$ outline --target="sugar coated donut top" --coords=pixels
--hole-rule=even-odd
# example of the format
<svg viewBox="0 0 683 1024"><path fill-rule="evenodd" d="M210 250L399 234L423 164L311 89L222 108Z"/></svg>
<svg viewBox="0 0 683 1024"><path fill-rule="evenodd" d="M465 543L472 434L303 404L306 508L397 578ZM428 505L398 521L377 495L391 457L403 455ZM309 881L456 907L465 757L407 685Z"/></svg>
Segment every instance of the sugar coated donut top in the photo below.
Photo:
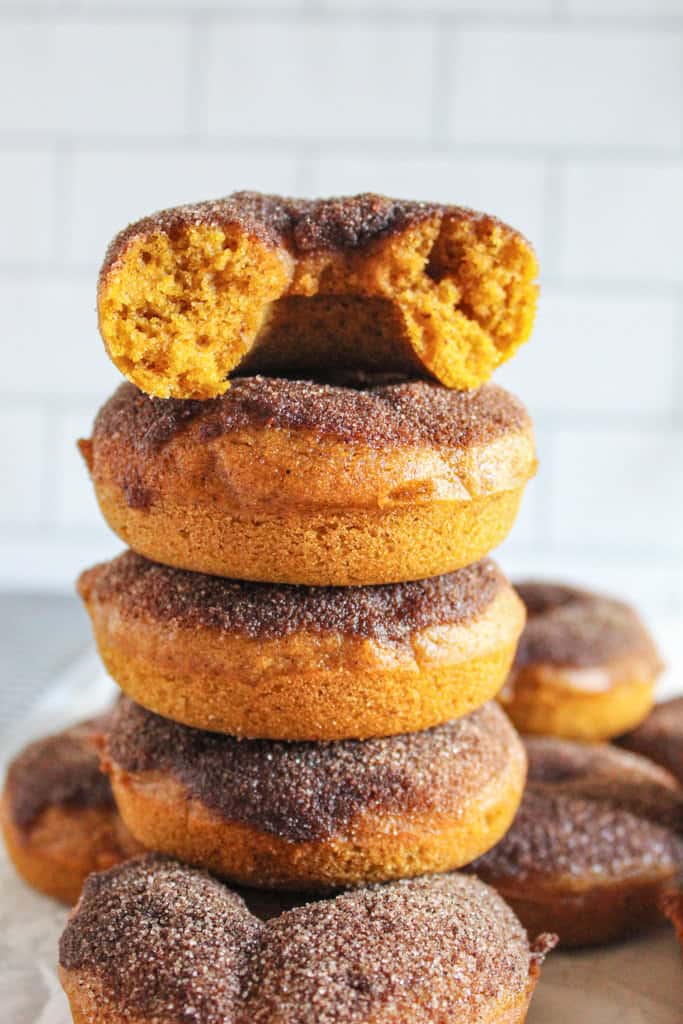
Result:
<svg viewBox="0 0 683 1024"><path fill-rule="evenodd" d="M46 809L53 806L73 808L102 807L113 808L114 804L108 777L99 770L99 756L89 742L95 734L106 727L107 716L102 717L34 742L24 749L10 765L7 776L7 791L13 823L20 828L28 831Z"/></svg>
<svg viewBox="0 0 683 1024"><path fill-rule="evenodd" d="M506 582L495 563L485 559L455 572L414 582L361 587L308 587L235 581L162 566L129 551L108 562L86 571L79 580L79 589L85 600L114 604L136 616L140 615L186 628L202 627L259 638L277 638L301 631L317 633L337 633L383 643L404 641L414 634L433 626L468 622L489 606Z"/></svg>
<svg viewBox="0 0 683 1024"><path fill-rule="evenodd" d="M320 743L238 739L184 726L161 717L123 698L116 707L108 736L108 754L114 765L133 773L162 773L183 785L191 795L226 820L243 822L288 840L302 842L332 837L365 811L377 813L438 813L445 808L452 814L454 802L466 812L468 803L503 771L511 757L519 756L517 736L502 710L492 702L463 718L425 731L377 739L336 741Z"/></svg>
<svg viewBox="0 0 683 1024"><path fill-rule="evenodd" d="M119 1019L195 1022L199 1024L243 1024L285 1020L293 1024L354 1024L380 1018L424 1022L448 1020L477 1021L499 1002L526 998L530 977L554 941L546 935L531 946L523 929L501 897L479 881L454 874L369 887L291 910L264 924L250 914L239 896L207 875L164 858L151 855L87 879L82 898L60 941L60 963L67 971L82 972L79 985L91 986L99 1005L113 1007Z"/></svg>
<svg viewBox="0 0 683 1024"><path fill-rule="evenodd" d="M462 207L429 202L395 199L372 193L322 199L297 199L242 190L223 198L188 204L160 211L131 224L114 238L106 254L101 273L104 278L134 238L160 233L174 237L194 227L203 226L226 228L233 225L272 248L284 247L297 254L359 249L438 214L456 214L460 220L476 221L485 219L493 223L502 224L496 218Z"/></svg>
<svg viewBox="0 0 683 1024"><path fill-rule="evenodd" d="M617 879L642 872L683 869L683 793L670 775L643 759L607 745L589 745L547 737L526 737L525 742L530 763L527 787L513 826L500 843L470 866L484 878L549 879Z"/></svg>
<svg viewBox="0 0 683 1024"><path fill-rule="evenodd" d="M519 644L514 665L519 668L538 663L579 667L596 666L612 659L632 655L641 657L652 663L653 672L660 668L660 661L651 638L633 608L622 602L601 595L559 584L540 582L515 583L515 588L527 608L527 623Z"/></svg>
<svg viewBox="0 0 683 1024"><path fill-rule="evenodd" d="M208 441L224 435L261 428L311 432L318 437L379 449L389 446L466 449L530 427L529 417L519 400L495 385L485 385L474 391L452 391L432 382L416 380L376 384L369 378L358 378L358 387L343 386L282 378L247 377L235 379L228 393L207 401L172 399L163 400L149 397L129 383L122 384L96 417L93 439L117 437L144 451L156 452L193 421L199 421L199 438Z"/></svg>

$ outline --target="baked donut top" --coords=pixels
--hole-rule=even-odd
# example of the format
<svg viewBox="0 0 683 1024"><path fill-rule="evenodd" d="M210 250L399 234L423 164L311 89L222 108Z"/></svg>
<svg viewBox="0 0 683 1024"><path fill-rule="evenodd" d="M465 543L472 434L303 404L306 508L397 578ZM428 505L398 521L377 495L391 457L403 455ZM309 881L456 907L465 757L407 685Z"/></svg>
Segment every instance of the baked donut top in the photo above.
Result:
<svg viewBox="0 0 683 1024"><path fill-rule="evenodd" d="M128 383L122 384L100 411L94 424L93 441L116 438L144 452L157 452L193 421L198 421L197 439L207 442L225 435L261 428L309 432L319 437L380 450L388 447L466 449L530 428L530 419L521 402L496 385L485 385L474 391L454 391L424 380L404 380L392 383L372 383L373 377L358 376L356 386L326 384L313 381L258 377L235 378L228 393L207 401L152 398Z"/></svg>
<svg viewBox="0 0 683 1024"><path fill-rule="evenodd" d="M238 739L173 723L123 698L116 706L107 738L108 757L115 767L131 773L154 773L180 783L189 795L226 820L244 823L287 840L301 842L323 840L351 827L362 813L387 814L387 828L391 828L391 814L449 812L459 807L464 815L470 803L505 770L512 758L522 758L517 736L502 710L493 702L461 719L421 732L377 739L336 741L320 743Z"/></svg>
<svg viewBox="0 0 683 1024"><path fill-rule="evenodd" d="M380 239L418 224L437 214L455 213L462 220L478 221L485 218L493 223L500 223L496 218L462 207L426 202L395 199L371 193L323 199L297 199L249 191L240 191L223 198L188 204L160 211L130 225L114 238L107 251L101 272L103 278L134 239L160 233L174 238L193 228L203 226L225 228L234 226L272 248L285 248L296 255L361 249Z"/></svg>
<svg viewBox="0 0 683 1024"><path fill-rule="evenodd" d="M44 811L53 806L73 808L114 807L109 779L99 770L99 757L91 743L92 737L107 727L107 716L102 716L35 742L26 747L10 764L7 775L6 791L13 823L22 830L29 830Z"/></svg>
<svg viewBox="0 0 683 1024"><path fill-rule="evenodd" d="M526 998L529 983L554 940L544 935L532 946L513 912L495 892L477 880L453 873L365 888L288 911L265 923L252 916L239 896L204 873L151 854L89 878L60 942L60 965L69 972L79 972L78 984L92 990L97 1006L114 1008L117 1018L207 1024L263 1024L277 1020L297 1024L364 1024L369 1020L458 1021L476 1023L494 1007Z"/></svg>
<svg viewBox="0 0 683 1024"><path fill-rule="evenodd" d="M656 705L645 720L636 728L618 739L619 745L650 758L671 772L683 784L683 697L678 697Z"/></svg>
<svg viewBox="0 0 683 1024"><path fill-rule="evenodd" d="M403 641L429 627L468 622L486 609L507 582L493 561L483 560L453 573L414 582L360 587L310 587L237 581L165 567L129 551L82 574L77 585L86 603L115 604L120 612L190 629L200 627L265 639L277 639L299 632L334 633L386 643Z"/></svg>
<svg viewBox="0 0 683 1024"><path fill-rule="evenodd" d="M661 663L652 640L633 608L623 602L587 591L559 584L540 582L515 583L515 588L527 608L527 624L520 640L515 659L515 668L521 668L538 663L582 668L596 666L613 659L631 656L641 657L651 664L653 672L659 670Z"/></svg>
<svg viewBox="0 0 683 1024"><path fill-rule="evenodd" d="M637 756L606 745L589 745L546 737L526 737L525 742L529 759L528 781L522 803L511 828L500 843L470 866L485 879L524 879L551 880L563 875L578 884L584 879L617 880L636 873L669 873L683 867L683 792L669 774Z"/></svg>

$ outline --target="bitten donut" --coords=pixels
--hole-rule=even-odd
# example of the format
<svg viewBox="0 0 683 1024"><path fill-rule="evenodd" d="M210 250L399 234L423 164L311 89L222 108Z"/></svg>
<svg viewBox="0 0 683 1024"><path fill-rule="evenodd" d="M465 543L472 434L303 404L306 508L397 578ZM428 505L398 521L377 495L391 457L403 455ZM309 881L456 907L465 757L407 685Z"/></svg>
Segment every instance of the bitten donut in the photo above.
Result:
<svg viewBox="0 0 683 1024"><path fill-rule="evenodd" d="M99 326L108 352L117 368L145 392L160 397L207 399L227 391L229 372L327 373L330 367L397 371L417 375L431 375L450 387L471 388L482 384L529 336L535 315L538 267L531 245L517 232L492 217L455 206L401 201L368 194L338 199L307 201L241 192L224 199L166 210L133 224L112 240L100 274L98 294Z"/></svg>
<svg viewBox="0 0 683 1024"><path fill-rule="evenodd" d="M426 731L381 739L326 743L283 743L267 740L241 740L169 722L122 697L105 740L104 765L109 772L119 812L132 834L146 847L209 870L238 884L266 888L316 889L392 879L460 867L493 845L509 827L522 795L526 763L523 745L498 705L488 704L463 719Z"/></svg>
<svg viewBox="0 0 683 1024"><path fill-rule="evenodd" d="M652 706L655 683L662 665L654 643L634 609L621 601L560 584L528 582L514 585L527 608L527 622L518 647L512 670L499 698L519 731L589 741L609 739L639 723Z"/></svg>
<svg viewBox="0 0 683 1024"><path fill-rule="evenodd" d="M557 933L562 946L592 945L611 941L644 929L660 918L660 898L683 866L683 791L669 774L645 759L607 745L589 745L551 738L530 737L525 740L529 761L529 775L523 801L512 826L499 844L467 868L500 891L529 930L541 927Z"/></svg>
<svg viewBox="0 0 683 1024"><path fill-rule="evenodd" d="M73 905L78 898L84 879L91 873L115 864L142 849L124 827L115 808L109 780L99 769L99 759L92 742L94 735L106 727L106 717L87 722L31 744L10 763L0 806L0 818L6 847L16 869L28 884L54 898Z"/></svg>
<svg viewBox="0 0 683 1024"><path fill-rule="evenodd" d="M209 876L166 859L148 856L90 878L60 941L60 974L76 1024L177 1024L182 1020L202 1024L390 1024L400 1021L428 1024L452 1021L461 1024L523 1023L544 957L553 944L553 937L544 935L532 943L510 909L493 890L474 879L455 874L368 887L286 912L265 923L251 914L239 896Z"/></svg>
<svg viewBox="0 0 683 1024"><path fill-rule="evenodd" d="M124 384L97 415L92 440L80 442L105 520L135 551L162 564L237 579L312 585L360 585L396 582L443 574L474 562L502 541L513 524L525 485L536 467L531 421L519 401L491 384L475 392L455 392L425 381L382 383L358 379L354 388L283 379L247 378L236 381L227 394L210 402L156 400Z"/></svg>
<svg viewBox="0 0 683 1024"><path fill-rule="evenodd" d="M683 696L656 704L647 718L633 730L617 739L618 744L634 752L645 756L668 770L683 786Z"/></svg>
<svg viewBox="0 0 683 1024"><path fill-rule="evenodd" d="M443 576L415 582L362 588L309 588L233 581L160 566L129 551L82 574L77 585L92 619L100 655L108 671L130 698L164 717L200 728L241 736L290 740L323 740L377 736L416 731L462 716L494 697L506 678L524 620L523 606L502 573L488 560Z"/></svg>

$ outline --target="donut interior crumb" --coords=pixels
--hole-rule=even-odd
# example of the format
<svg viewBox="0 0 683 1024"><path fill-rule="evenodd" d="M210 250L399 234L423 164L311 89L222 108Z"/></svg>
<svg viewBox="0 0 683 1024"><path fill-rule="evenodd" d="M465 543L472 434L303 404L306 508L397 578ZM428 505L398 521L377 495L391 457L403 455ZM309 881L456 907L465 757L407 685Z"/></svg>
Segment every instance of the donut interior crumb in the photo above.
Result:
<svg viewBox="0 0 683 1024"><path fill-rule="evenodd" d="M114 363L143 390L158 397L209 398L227 391L230 372L324 371L348 367L433 375L447 386L470 389L481 384L529 336L535 310L537 265L533 251L523 237L494 218L454 208L404 204L402 222L353 244L317 237L300 242L292 225L274 239L238 221L224 221L178 210L172 229L164 224L163 214L149 219L145 228L133 226L102 274L99 299L100 327ZM348 205L356 200L339 200L343 216L349 218Z"/></svg>

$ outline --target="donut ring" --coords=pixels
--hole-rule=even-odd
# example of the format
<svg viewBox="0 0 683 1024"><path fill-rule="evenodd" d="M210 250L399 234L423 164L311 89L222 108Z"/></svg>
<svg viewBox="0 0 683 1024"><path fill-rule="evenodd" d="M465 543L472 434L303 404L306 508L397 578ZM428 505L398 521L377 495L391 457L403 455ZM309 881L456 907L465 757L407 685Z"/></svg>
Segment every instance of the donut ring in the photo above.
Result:
<svg viewBox="0 0 683 1024"><path fill-rule="evenodd" d="M507 719L495 702L485 705L465 718L424 732L364 741L346 740L328 744L245 740L197 730L163 719L122 697L105 741L104 765L109 774L119 812L128 829L144 846L208 870L235 883L259 888L322 889L455 869L495 844L509 826L521 799L525 776L525 749Z"/></svg>
<svg viewBox="0 0 683 1024"><path fill-rule="evenodd" d="M620 601L560 584L528 582L514 585L527 608L527 623L519 644L510 676L499 697L504 708L520 731L587 741L610 739L640 722L652 707L655 683L662 664L652 639L633 608Z"/></svg>
<svg viewBox="0 0 683 1024"><path fill-rule="evenodd" d="M618 738L616 742L622 747L647 757L669 771L683 786L683 696L656 704L647 718L633 730Z"/></svg>
<svg viewBox="0 0 683 1024"><path fill-rule="evenodd" d="M504 576L491 561L483 561L449 575L411 583L359 588L307 588L232 581L160 566L129 551L82 574L77 586L92 619L99 652L109 673L132 699L164 717L199 728L240 736L290 740L358 739L421 730L467 714L495 696L505 680L524 621L523 608Z"/></svg>
<svg viewBox="0 0 683 1024"><path fill-rule="evenodd" d="M116 810L108 778L99 769L99 759L92 742L95 735L106 727L106 717L100 717L30 744L10 763L0 804L0 819L7 851L17 871L28 884L51 897L69 904L75 903L79 896L83 882L90 873L113 865L142 850L123 825Z"/></svg>
<svg viewBox="0 0 683 1024"><path fill-rule="evenodd" d="M489 385L474 393L454 392L424 381L340 387L280 379L247 378L236 381L227 394L210 402L158 401L124 384L98 414L92 439L81 443L103 515L111 527L135 551L162 564L231 578L313 585L367 585L417 579L453 571L483 557L505 537L513 524L525 484L536 468L531 422L521 404L501 389Z"/></svg>
<svg viewBox="0 0 683 1024"><path fill-rule="evenodd" d="M463 1024L523 1023L543 959L554 943L553 936L541 936L532 944L512 912L492 890L475 879L459 875L436 876L366 888L291 910L265 923L252 915L238 895L207 875L164 858L149 855L90 878L60 941L60 975L76 1024L173 1024L190 1018L198 1024L389 1024L400 1021L428 1024L451 1020Z"/></svg>
<svg viewBox="0 0 683 1024"><path fill-rule="evenodd" d="M529 776L522 804L511 828L499 844L467 868L495 887L510 904L528 930L541 925L559 934L561 946L587 946L612 941L644 929L659 919L662 895L683 866L683 791L668 773L640 757L607 745L586 745L552 738L530 737L525 740L529 761Z"/></svg>
<svg viewBox="0 0 683 1024"><path fill-rule="evenodd" d="M101 269L98 292L99 327L109 355L122 373L147 393L160 397L209 399L226 391L230 371L308 374L334 366L431 375L450 387L475 388L529 337L536 308L538 266L532 248L522 235L495 219L460 207L392 200L369 194L340 199L307 201L240 192L226 198L163 211L129 226L113 240Z"/></svg>

